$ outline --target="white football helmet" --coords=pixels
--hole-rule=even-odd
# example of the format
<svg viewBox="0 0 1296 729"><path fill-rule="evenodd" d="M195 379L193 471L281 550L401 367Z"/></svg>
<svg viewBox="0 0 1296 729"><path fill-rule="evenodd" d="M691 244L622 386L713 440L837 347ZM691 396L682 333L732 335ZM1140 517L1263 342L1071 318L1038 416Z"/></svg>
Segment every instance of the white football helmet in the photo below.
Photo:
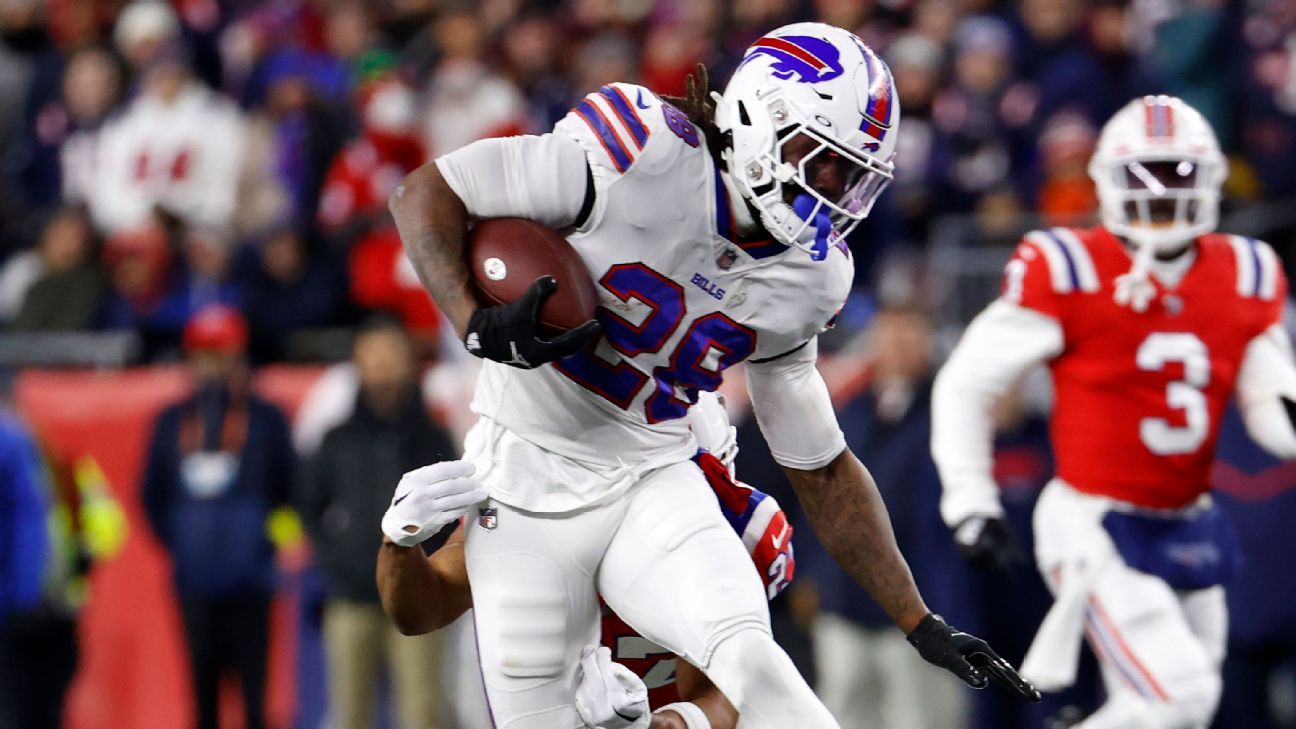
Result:
<svg viewBox="0 0 1296 729"><path fill-rule="evenodd" d="M701 448L709 452L721 461L733 476L735 468L734 464L738 449L736 438L736 428L731 425L721 396L716 393L707 391L699 391L697 402L688 409L687 421Z"/></svg>
<svg viewBox="0 0 1296 729"><path fill-rule="evenodd" d="M1103 128L1088 170L1096 185L1103 225L1111 232L1127 239L1139 249L1150 248L1152 254L1177 251L1200 235L1216 229L1221 189L1228 167L1212 128L1202 115L1180 99L1168 96L1147 96L1130 102L1112 117Z"/></svg>
<svg viewBox="0 0 1296 729"><path fill-rule="evenodd" d="M717 102L715 121L720 131L732 141L722 152L732 182L759 212L762 223L779 242L807 250L822 259L830 235L847 235L865 216L893 177L900 108L890 70L884 62L853 33L823 23L797 23L778 28L752 44ZM812 189L809 169L829 159L842 166L844 193L832 200ZM795 165L784 162L783 146L800 133L819 143ZM785 194L785 185L795 185L796 194Z"/></svg>

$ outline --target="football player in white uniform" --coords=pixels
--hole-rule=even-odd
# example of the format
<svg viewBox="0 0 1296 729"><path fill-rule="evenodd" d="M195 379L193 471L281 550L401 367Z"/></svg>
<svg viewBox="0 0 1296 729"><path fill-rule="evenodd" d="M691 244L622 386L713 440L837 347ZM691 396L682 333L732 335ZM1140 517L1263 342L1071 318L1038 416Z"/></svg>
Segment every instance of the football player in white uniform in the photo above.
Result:
<svg viewBox="0 0 1296 729"><path fill-rule="evenodd" d="M499 727L581 727L572 699L581 648L597 639L600 595L637 632L701 668L753 727L833 727L837 725L772 638L764 592L742 544L720 513L692 456L698 447L683 418L699 391L716 389L726 368L746 359L754 409L776 459L785 467L820 538L907 634L923 656L979 688L995 678L1028 699L1038 695L982 641L951 628L927 609L894 542L883 504L864 466L847 450L816 365L816 336L841 307L850 287L853 266L842 237L864 217L892 176L898 108L887 66L853 34L808 22L783 27L753 43L711 116L704 82L696 85L685 112L638 85L610 84L589 95L547 135L487 140L470 145L412 173L392 197L391 208L414 268L473 353L485 359L473 405L480 418L464 446L490 496L468 528L465 546L486 689ZM518 303L481 308L471 294L462 250L470 219L523 216L564 232L599 285L599 320L549 341L537 337L534 311L555 282L541 278Z"/></svg>

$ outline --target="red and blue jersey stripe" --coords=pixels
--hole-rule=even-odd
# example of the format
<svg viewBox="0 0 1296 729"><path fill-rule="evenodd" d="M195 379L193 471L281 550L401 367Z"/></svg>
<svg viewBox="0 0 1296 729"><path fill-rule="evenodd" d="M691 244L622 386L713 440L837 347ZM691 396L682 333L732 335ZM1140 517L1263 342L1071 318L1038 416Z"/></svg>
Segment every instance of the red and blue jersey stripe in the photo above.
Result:
<svg viewBox="0 0 1296 729"><path fill-rule="evenodd" d="M590 128L594 133L611 159L618 172L624 173L630 166L633 160L631 153L603 112L588 98L583 101L573 110Z"/></svg>
<svg viewBox="0 0 1296 729"><path fill-rule="evenodd" d="M607 100L615 114L630 133L638 149L643 149L650 133L649 129L639 116L633 105L620 89L605 84L600 89L598 93Z"/></svg>

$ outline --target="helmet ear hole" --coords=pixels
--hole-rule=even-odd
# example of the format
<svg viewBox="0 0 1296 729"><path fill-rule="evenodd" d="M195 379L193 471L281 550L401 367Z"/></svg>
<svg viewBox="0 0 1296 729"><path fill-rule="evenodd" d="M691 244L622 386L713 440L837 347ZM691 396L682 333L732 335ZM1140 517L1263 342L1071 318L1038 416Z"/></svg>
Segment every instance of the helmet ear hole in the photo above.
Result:
<svg viewBox="0 0 1296 729"><path fill-rule="evenodd" d="M752 126L751 121L745 105L742 101L738 101L738 110L740 123L745 126Z"/></svg>

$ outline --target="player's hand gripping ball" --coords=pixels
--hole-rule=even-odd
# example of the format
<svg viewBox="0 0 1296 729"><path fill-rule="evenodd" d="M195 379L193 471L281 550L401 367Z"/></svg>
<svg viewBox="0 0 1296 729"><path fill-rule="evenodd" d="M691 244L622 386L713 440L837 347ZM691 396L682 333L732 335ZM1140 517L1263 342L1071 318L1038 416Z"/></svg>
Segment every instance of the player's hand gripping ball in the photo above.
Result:
<svg viewBox="0 0 1296 729"><path fill-rule="evenodd" d="M471 315L464 341L466 349L476 356L527 370L576 353L600 332L594 317L597 297L591 277L577 251L558 233L536 222L517 218L483 220L472 229L467 248L467 264L477 296L484 305Z"/></svg>
<svg viewBox="0 0 1296 729"><path fill-rule="evenodd" d="M652 721L647 689L642 680L627 667L612 661L610 651L606 646L585 646L578 670L578 683L575 700L578 713L588 729L648 729Z"/></svg>
<svg viewBox="0 0 1296 729"><path fill-rule="evenodd" d="M407 472L398 483L391 503L381 522L382 531L387 538L397 545L409 547L419 544L438 532L444 526L460 518L471 506L487 499L488 495L481 483L474 478L475 466L467 461L444 461Z"/></svg>
<svg viewBox="0 0 1296 729"><path fill-rule="evenodd" d="M938 616L929 613L908 636L908 640L919 652L922 658L953 673L973 688L981 689L994 682L1024 701L1041 702L1040 692L1018 674L1010 664L995 653L985 641L948 625Z"/></svg>

